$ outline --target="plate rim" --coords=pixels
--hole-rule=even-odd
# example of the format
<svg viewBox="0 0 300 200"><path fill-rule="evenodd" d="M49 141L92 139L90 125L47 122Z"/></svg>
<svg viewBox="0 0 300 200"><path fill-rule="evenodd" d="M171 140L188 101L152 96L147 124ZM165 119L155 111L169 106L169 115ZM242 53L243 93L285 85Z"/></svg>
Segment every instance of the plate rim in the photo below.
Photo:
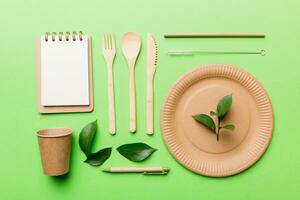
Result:
<svg viewBox="0 0 300 200"><path fill-rule="evenodd" d="M243 69L229 64L207 64L205 65L201 65L194 69L189 71L177 79L173 85L172 85L164 99L160 112L160 127L163 139L166 146L169 152L175 159L175 160L188 169L194 172L204 176L213 177L220 177L231 176L239 173L247 169L257 162L262 156L267 149L270 143L273 134L274 122L274 115L272 105L268 94L264 88L256 78L252 75ZM203 170L203 169L191 166L188 162L191 162L191 158L185 158L189 155L179 152L181 147L177 144L172 144L172 146L169 144L172 137L169 112L171 112L169 108L171 103L176 100L177 96L173 94L177 90L179 90L178 87L188 87L185 85L189 84L187 78L188 80L191 76L194 80L198 75L200 78L205 78L203 74L207 73L211 78L213 73L217 77L221 77L230 78L229 73L232 77L234 75L239 77L243 76L247 76L247 82L243 84L239 82L245 88L247 84L256 89L257 94L253 97L261 96L263 100L259 105L265 105L263 109L263 122L269 125L265 129L266 133L264 133L264 140L257 153L252 155L248 161L243 165L238 167L231 170L223 171ZM231 80L237 81L235 78ZM253 93L249 91L250 94L253 95Z"/></svg>

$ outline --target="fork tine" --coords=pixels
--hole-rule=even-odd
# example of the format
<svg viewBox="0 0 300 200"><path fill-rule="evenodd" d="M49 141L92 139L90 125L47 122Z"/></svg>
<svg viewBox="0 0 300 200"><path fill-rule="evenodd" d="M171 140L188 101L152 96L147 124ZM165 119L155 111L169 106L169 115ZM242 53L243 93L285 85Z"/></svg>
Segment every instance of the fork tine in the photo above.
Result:
<svg viewBox="0 0 300 200"><path fill-rule="evenodd" d="M115 50L115 42L113 34L110 34L111 38L112 51L113 50Z"/></svg>
<svg viewBox="0 0 300 200"><path fill-rule="evenodd" d="M108 47L108 40L106 32L105 34L105 48L107 51Z"/></svg>
<svg viewBox="0 0 300 200"><path fill-rule="evenodd" d="M106 36L107 35L103 34L103 48L105 51L106 47Z"/></svg>
<svg viewBox="0 0 300 200"><path fill-rule="evenodd" d="M105 45L106 49L109 49L108 41L108 37L106 33L105 36Z"/></svg>
<svg viewBox="0 0 300 200"><path fill-rule="evenodd" d="M102 49L104 52L105 48L105 35L103 33L102 38Z"/></svg>
<svg viewBox="0 0 300 200"><path fill-rule="evenodd" d="M114 50L114 38L113 34L109 34L111 35L111 40L112 50Z"/></svg>
<svg viewBox="0 0 300 200"><path fill-rule="evenodd" d="M110 45L110 49L112 49L112 43L113 37L112 39L111 34L109 34Z"/></svg>
<svg viewBox="0 0 300 200"><path fill-rule="evenodd" d="M110 47L110 38L108 33L107 36L107 41L108 49L112 49Z"/></svg>

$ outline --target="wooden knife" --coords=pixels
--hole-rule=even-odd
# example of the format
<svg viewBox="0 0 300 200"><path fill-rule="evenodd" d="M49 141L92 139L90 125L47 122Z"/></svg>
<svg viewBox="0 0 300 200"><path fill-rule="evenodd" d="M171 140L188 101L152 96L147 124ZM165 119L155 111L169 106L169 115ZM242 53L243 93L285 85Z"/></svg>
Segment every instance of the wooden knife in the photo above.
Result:
<svg viewBox="0 0 300 200"><path fill-rule="evenodd" d="M151 33L147 33L147 133L148 135L152 135L154 131L152 130L154 129L153 122L153 108L154 110L153 103L153 85L154 75L156 70L157 62L157 46L155 41Z"/></svg>

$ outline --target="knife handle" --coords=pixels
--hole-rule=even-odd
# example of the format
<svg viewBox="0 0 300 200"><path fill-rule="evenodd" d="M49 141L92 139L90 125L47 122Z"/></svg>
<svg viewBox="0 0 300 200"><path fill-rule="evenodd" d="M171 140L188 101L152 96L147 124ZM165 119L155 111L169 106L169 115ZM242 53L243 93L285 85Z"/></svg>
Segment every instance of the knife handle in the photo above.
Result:
<svg viewBox="0 0 300 200"><path fill-rule="evenodd" d="M155 72L152 71L148 72L147 83L147 133L148 135L152 135L154 131L153 130L153 111L153 78L154 73Z"/></svg>

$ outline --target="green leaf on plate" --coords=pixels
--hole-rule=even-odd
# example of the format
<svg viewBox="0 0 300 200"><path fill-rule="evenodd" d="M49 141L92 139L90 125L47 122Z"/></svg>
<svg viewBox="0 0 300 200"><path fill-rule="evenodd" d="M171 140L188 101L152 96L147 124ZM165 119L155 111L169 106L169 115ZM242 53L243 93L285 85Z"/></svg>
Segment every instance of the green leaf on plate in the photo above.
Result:
<svg viewBox="0 0 300 200"><path fill-rule="evenodd" d="M217 106L217 112L219 120L221 120L225 117L231 106L232 102L232 95L226 95L228 96L224 96L219 102Z"/></svg>
<svg viewBox="0 0 300 200"><path fill-rule="evenodd" d="M216 112L212 111L210 111L210 116L216 116L218 114Z"/></svg>
<svg viewBox="0 0 300 200"><path fill-rule="evenodd" d="M212 118L209 116L205 114L200 114L198 115L194 115L193 117L196 121L200 123L209 129L214 132L216 132L216 127L214 122Z"/></svg>
<svg viewBox="0 0 300 200"><path fill-rule="evenodd" d="M93 166L99 166L103 164L110 156L111 154L112 148L110 147L111 148L106 148L102 149L95 153L89 153L91 154L87 155L87 159L83 162L85 162Z"/></svg>
<svg viewBox="0 0 300 200"><path fill-rule="evenodd" d="M151 154L157 150L158 149L155 149L146 144L142 143L133 143L129 144L125 144L118 147L117 150L121 155L130 160L134 162L139 162L144 160L148 158Z"/></svg>
<svg viewBox="0 0 300 200"><path fill-rule="evenodd" d="M92 142L93 142L94 138L97 128L97 120L95 121L90 123L85 126L81 131L79 137L79 144L81 149L87 157L90 154Z"/></svg>
<svg viewBox="0 0 300 200"><path fill-rule="evenodd" d="M232 124L226 124L228 125L224 125L222 128L232 131L236 130L235 129L235 126Z"/></svg>

